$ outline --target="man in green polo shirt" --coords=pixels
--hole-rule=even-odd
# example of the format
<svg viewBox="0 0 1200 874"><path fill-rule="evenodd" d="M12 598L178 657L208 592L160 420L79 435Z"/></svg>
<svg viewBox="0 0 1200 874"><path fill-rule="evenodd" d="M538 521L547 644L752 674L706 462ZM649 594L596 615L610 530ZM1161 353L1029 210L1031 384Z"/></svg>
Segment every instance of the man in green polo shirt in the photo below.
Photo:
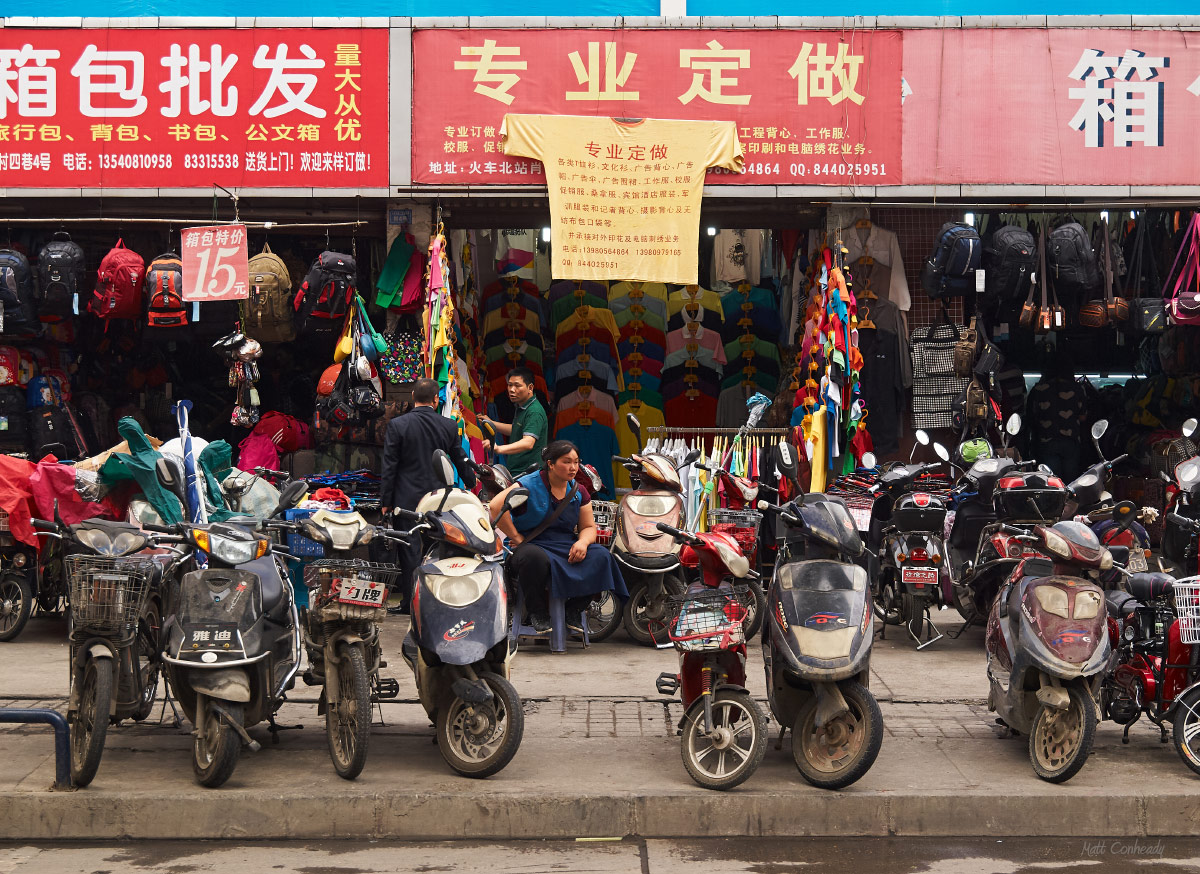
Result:
<svg viewBox="0 0 1200 874"><path fill-rule="evenodd" d="M507 457L507 467L515 477L536 468L542 462L541 454L547 444L548 432L547 414L534 393L535 376L528 368L516 367L509 372L507 378L507 390L509 398L517 409L512 425L496 422L485 416L480 417L481 421L489 424L499 433L510 438L509 442L495 447L497 454Z"/></svg>

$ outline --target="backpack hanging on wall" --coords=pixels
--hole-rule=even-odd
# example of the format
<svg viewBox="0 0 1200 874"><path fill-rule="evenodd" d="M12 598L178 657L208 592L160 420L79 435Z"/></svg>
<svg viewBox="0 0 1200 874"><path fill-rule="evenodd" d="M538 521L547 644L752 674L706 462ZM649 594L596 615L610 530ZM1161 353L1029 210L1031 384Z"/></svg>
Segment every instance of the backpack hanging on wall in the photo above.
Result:
<svg viewBox="0 0 1200 874"><path fill-rule="evenodd" d="M71 240L68 232L60 231L40 249L38 254L37 275L38 279L37 306L39 319L45 323L57 323L69 319L74 311L76 296L81 290L85 267L85 257L82 248Z"/></svg>
<svg viewBox="0 0 1200 874"><path fill-rule="evenodd" d="M326 250L315 260L293 301L293 308L300 316L302 330L335 330L341 328L356 292L357 267L354 258L348 255Z"/></svg>
<svg viewBox="0 0 1200 874"><path fill-rule="evenodd" d="M1035 239L1028 230L1014 225L1004 225L988 236L984 242L981 263L985 271L984 294L980 302L980 308L998 307L1001 312L1007 312L1017 305L1028 292L1031 279L1036 267L1038 253Z"/></svg>
<svg viewBox="0 0 1200 874"><path fill-rule="evenodd" d="M148 306L148 326L153 327L179 327L188 325L186 306L182 297L182 263L180 257L171 251L157 257L147 266L144 283Z"/></svg>
<svg viewBox="0 0 1200 874"><path fill-rule="evenodd" d="M0 249L0 334L33 334L38 330L35 306L35 291L32 271L25 255L12 249Z"/></svg>
<svg viewBox="0 0 1200 874"><path fill-rule="evenodd" d="M101 261L97 274L97 283L88 310L102 320L115 319L137 320L141 317L143 304L143 285L145 274L144 261L140 255L124 247L123 240L119 239L115 247L108 252Z"/></svg>
<svg viewBox="0 0 1200 874"><path fill-rule="evenodd" d="M1072 302L1085 299L1099 285L1100 277L1096 256L1090 239L1084 228L1076 222L1070 222L1054 229L1048 234L1046 256L1048 269L1056 293Z"/></svg>
<svg viewBox="0 0 1200 874"><path fill-rule="evenodd" d="M974 290L975 274L981 263L982 247L979 235L975 228L963 223L950 222L943 225L937 236L934 250L923 266L921 276L922 286L931 298L937 300L964 295Z"/></svg>
<svg viewBox="0 0 1200 874"><path fill-rule="evenodd" d="M295 337L292 281L288 269L283 260L264 243L263 251L251 258L248 265L250 289L248 298L241 305L244 332L263 343L291 342Z"/></svg>

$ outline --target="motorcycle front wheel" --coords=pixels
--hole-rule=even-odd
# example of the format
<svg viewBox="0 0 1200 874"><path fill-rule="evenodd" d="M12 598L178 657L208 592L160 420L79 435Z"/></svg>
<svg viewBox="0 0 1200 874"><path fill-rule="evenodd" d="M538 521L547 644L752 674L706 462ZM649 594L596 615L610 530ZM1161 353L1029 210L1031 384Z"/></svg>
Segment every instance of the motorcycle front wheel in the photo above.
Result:
<svg viewBox="0 0 1200 874"><path fill-rule="evenodd" d="M499 772L511 761L520 745L523 736L524 716L519 695L509 681L493 672L479 672L479 679L485 682L493 693L492 701L481 704L471 705L451 693L447 693L438 709L436 727L439 750L450 767L461 775L474 778L484 778Z"/></svg>
<svg viewBox="0 0 1200 874"><path fill-rule="evenodd" d="M33 595L28 581L23 573L9 572L0 577L0 642L11 641L19 635L27 623L32 609Z"/></svg>
<svg viewBox="0 0 1200 874"><path fill-rule="evenodd" d="M1077 773L1087 761L1093 742L1097 721L1091 698L1074 685L1067 689L1069 696L1068 708L1062 712L1041 705L1036 715L1029 736L1029 754L1034 771L1041 779L1054 783L1065 782Z"/></svg>
<svg viewBox="0 0 1200 874"><path fill-rule="evenodd" d="M758 633L762 626L767 607L766 597L760 582L755 580L745 580L744 583L748 586L749 601L747 605L748 611L746 618L742 622L743 633L746 639L750 640Z"/></svg>
<svg viewBox="0 0 1200 874"><path fill-rule="evenodd" d="M89 658L78 680L80 684L78 707L68 718L70 732L71 766L72 779L77 788L89 785L96 775L103 753L110 714L114 680L114 664L110 658Z"/></svg>
<svg viewBox="0 0 1200 874"><path fill-rule="evenodd" d="M158 609L154 602L150 600L139 619L137 632L134 643L134 657L137 674L137 687L140 692L137 704L131 715L134 720L141 721L149 716L153 708L162 672L162 662L160 656L159 640L161 621Z"/></svg>
<svg viewBox="0 0 1200 874"><path fill-rule="evenodd" d="M1174 745L1185 765L1195 773L1200 774L1200 689L1194 689L1178 697L1175 703L1175 713L1172 724Z"/></svg>
<svg viewBox="0 0 1200 874"><path fill-rule="evenodd" d="M361 772L365 764L370 736L372 710L370 680L361 646L343 646L337 664L326 664L326 684L338 683L338 700L336 704L326 701L326 734L331 758L337 774L347 780L355 779Z"/></svg>
<svg viewBox="0 0 1200 874"><path fill-rule="evenodd" d="M659 643L669 643L665 622L666 616L666 601L668 597L681 595L685 592L683 584L676 576L668 575L663 580L663 596L656 599L650 599L647 582L639 582L631 588L629 598L624 607L623 622L626 631L633 640L645 646L655 646Z"/></svg>
<svg viewBox="0 0 1200 874"><path fill-rule="evenodd" d="M600 642L608 639L622 623L623 615L621 602L611 590L606 590L596 595L589 605L586 614L590 642Z"/></svg>
<svg viewBox="0 0 1200 874"><path fill-rule="evenodd" d="M205 787L214 788L221 786L233 775L240 753L242 740L240 735L227 721L227 717L218 712L211 701L197 701L197 711L203 710L202 724L196 727L193 751L193 769L198 782ZM231 719L241 724L243 717L243 705L223 700L219 705Z"/></svg>
<svg viewBox="0 0 1200 874"><path fill-rule="evenodd" d="M712 734L705 734L703 699L696 700L688 712L683 729L681 744L681 755L687 772L698 785L708 789L725 790L735 787L750 777L762 762L766 747L766 719L759 706L745 690L723 689L716 692L712 701Z"/></svg>
<svg viewBox="0 0 1200 874"><path fill-rule="evenodd" d="M883 720L880 708L870 691L857 682L843 682L839 686L849 711L832 720L820 729L816 728L817 695L810 695L800 709L793 730L792 752L795 763L803 778L818 788L839 789L851 785L867 773L876 759L881 747L883 732Z"/></svg>

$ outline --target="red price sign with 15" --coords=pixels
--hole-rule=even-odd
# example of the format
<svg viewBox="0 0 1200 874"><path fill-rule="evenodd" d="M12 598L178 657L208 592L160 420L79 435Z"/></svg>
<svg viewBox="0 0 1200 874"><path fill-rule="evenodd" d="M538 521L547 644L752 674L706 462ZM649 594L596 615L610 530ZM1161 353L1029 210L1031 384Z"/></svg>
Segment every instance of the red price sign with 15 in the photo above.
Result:
<svg viewBox="0 0 1200 874"><path fill-rule="evenodd" d="M182 232L183 299L187 301L208 302L246 299L249 295L247 234L244 224L186 228Z"/></svg>

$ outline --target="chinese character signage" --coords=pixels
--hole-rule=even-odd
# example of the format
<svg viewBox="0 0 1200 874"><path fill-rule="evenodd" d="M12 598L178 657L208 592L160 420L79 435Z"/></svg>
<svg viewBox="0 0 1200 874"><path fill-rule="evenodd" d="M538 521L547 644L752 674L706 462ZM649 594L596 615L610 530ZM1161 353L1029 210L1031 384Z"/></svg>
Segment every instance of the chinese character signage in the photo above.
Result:
<svg viewBox="0 0 1200 874"><path fill-rule="evenodd" d="M901 36L900 32L645 30L431 30L414 31L413 180L418 183L543 183L547 178L541 161L504 155L498 133L505 113L734 122L744 150L745 173L710 168L707 184L898 184L901 178Z"/></svg>
<svg viewBox="0 0 1200 874"><path fill-rule="evenodd" d="M219 226L185 228L182 232L183 299L187 301L210 302L247 299L249 295L247 233L244 225L235 224Z"/></svg>
<svg viewBox="0 0 1200 874"><path fill-rule="evenodd" d="M1194 185L1200 178L1200 150L1195 147L1200 125L1200 54L1188 42L1192 34L1168 31L1115 29L1071 30L1053 28L1048 30L997 29L915 30L904 33L904 180L905 184Z"/></svg>
<svg viewBox="0 0 1200 874"><path fill-rule="evenodd" d="M388 35L385 29L91 30L7 29L0 32L0 188L41 187L234 187L380 187L388 185Z"/></svg>

